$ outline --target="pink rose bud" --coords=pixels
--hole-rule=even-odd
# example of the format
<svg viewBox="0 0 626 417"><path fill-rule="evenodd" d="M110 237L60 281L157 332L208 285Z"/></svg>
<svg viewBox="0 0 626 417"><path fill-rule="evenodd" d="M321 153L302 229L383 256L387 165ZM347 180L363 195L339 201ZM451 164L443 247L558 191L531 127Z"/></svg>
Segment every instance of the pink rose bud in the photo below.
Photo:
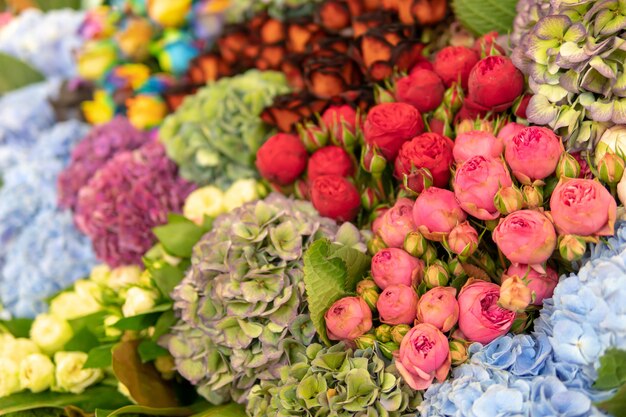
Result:
<svg viewBox="0 0 626 417"><path fill-rule="evenodd" d="M327 128L330 134L330 138L333 143L338 146L344 146L349 147L353 145L355 141L355 135L357 124L357 115L355 110L346 104L341 106L330 106L322 115L322 121Z"/></svg>
<svg viewBox="0 0 626 417"><path fill-rule="evenodd" d="M614 226L617 214L617 204L609 192L597 181L585 179L573 179L562 177L553 192L550 201L551 215L559 234L570 234L582 236L609 236L614 234Z"/></svg>
<svg viewBox="0 0 626 417"><path fill-rule="evenodd" d="M428 168L412 168L410 172L402 174L402 179L403 187L405 191L412 195L419 195L423 190L427 189L432 186L434 181L433 176L431 172Z"/></svg>
<svg viewBox="0 0 626 417"><path fill-rule="evenodd" d="M586 242L582 237L574 235L564 235L560 237L558 246L559 252L562 258L570 262L578 261L583 257L586 251Z"/></svg>
<svg viewBox="0 0 626 417"><path fill-rule="evenodd" d="M411 330L411 326L406 324L402 324L394 326L393 326L391 330L391 335L392 341L398 344L399 345L402 341L405 335ZM412 320L411 325L414 324Z"/></svg>
<svg viewBox="0 0 626 417"><path fill-rule="evenodd" d="M313 152L325 146L328 141L329 134L327 129L309 121L303 124L297 124L297 130L301 140L304 145L309 152Z"/></svg>
<svg viewBox="0 0 626 417"><path fill-rule="evenodd" d="M494 198L494 203L496 207L501 214L506 215L519 210L522 209L524 202L524 197L522 193L518 188L514 186L508 187L501 187Z"/></svg>
<svg viewBox="0 0 626 417"><path fill-rule="evenodd" d="M546 267L546 273L543 274L536 271L527 265L521 264L516 264L509 267L505 273L508 276L517 276L528 281L528 287L533 294L534 298L532 302L533 305L539 306L543 305L543 300L547 298L551 298L558 281L558 275L556 271L550 267Z"/></svg>
<svg viewBox="0 0 626 417"><path fill-rule="evenodd" d="M497 218L501 215L494 204L494 197L501 187L508 187L513 185L512 181L508 171L504 163L499 159L487 158L483 156L476 156L467 160L458 167L453 181L454 187L454 193L462 209L471 215L482 220L492 220Z"/></svg>
<svg viewBox="0 0 626 417"><path fill-rule="evenodd" d="M423 191L417 198L414 205L412 214L414 223L418 231L428 239L438 241L442 241L445 236L458 224L466 220L467 216L457 201L453 192L448 190L435 187L430 187Z"/></svg>
<svg viewBox="0 0 626 417"><path fill-rule="evenodd" d="M532 126L522 130L506 145L505 152L505 159L511 168L514 176L521 182L525 184L531 184L535 181L544 179L554 173L561 156L565 150L561 138L554 134L550 129L542 127Z"/></svg>
<svg viewBox="0 0 626 417"><path fill-rule="evenodd" d="M417 294L413 288L402 284L388 286L381 294L376 305L382 323L393 325L404 324L411 324L415 321L418 298Z"/></svg>
<svg viewBox="0 0 626 417"><path fill-rule="evenodd" d="M428 246L428 242L424 236L419 232L415 231L408 234L407 235L404 242L403 247L404 250L411 255L417 258L422 257L426 251Z"/></svg>
<svg viewBox="0 0 626 417"><path fill-rule="evenodd" d="M519 132L526 128L527 126L514 122L510 122L503 126L499 132L497 137L503 141L505 148Z"/></svg>
<svg viewBox="0 0 626 417"><path fill-rule="evenodd" d="M625 168L625 163L623 159L609 149L602 157L599 161L597 167L599 180L613 186L617 185L623 176Z"/></svg>
<svg viewBox="0 0 626 417"><path fill-rule="evenodd" d="M438 255L437 250L435 246L431 244L428 244L425 252L422 256L422 260L427 264L431 264L435 263L438 259Z"/></svg>
<svg viewBox="0 0 626 417"><path fill-rule="evenodd" d="M451 355L451 364L455 366L459 366L467 361L469 357L466 344L459 340L454 339L449 342L449 346Z"/></svg>
<svg viewBox="0 0 626 417"><path fill-rule="evenodd" d="M369 211L375 208L380 202L378 196L376 192L373 188L367 187L361 194L361 203L365 210ZM382 219L379 220L382 221Z"/></svg>
<svg viewBox="0 0 626 417"><path fill-rule="evenodd" d="M415 69L410 75L400 78L396 83L396 101L411 104L422 113L426 113L435 110L442 102L445 89L443 82L435 72L427 69Z"/></svg>
<svg viewBox="0 0 626 417"><path fill-rule="evenodd" d="M576 158L568 152L563 152L557 165L555 173L558 178L563 177L574 178L578 178L581 172L581 167Z"/></svg>
<svg viewBox="0 0 626 417"><path fill-rule="evenodd" d="M556 233L552 223L542 212L530 210L522 210L513 213L502 219L492 234L492 238L504 255L513 263L528 264L538 271L543 271L542 264L550 258L556 246Z"/></svg>
<svg viewBox="0 0 626 417"><path fill-rule="evenodd" d="M406 198L401 198L396 201L396 204L383 215L378 234L383 240L388 247L398 248L402 248L407 234L417 229L413 220L413 201Z"/></svg>
<svg viewBox="0 0 626 417"><path fill-rule="evenodd" d="M457 136L454 143L453 154L454 158L457 163L461 163L474 156L479 155L496 159L500 157L504 150L504 142L489 132L483 131L471 131Z"/></svg>
<svg viewBox="0 0 626 417"><path fill-rule="evenodd" d="M433 66L434 70L443 81L446 87L450 87L455 82L460 82L464 90L468 87L468 80L472 69L479 59L479 55L472 49L462 46L447 46L437 53Z"/></svg>
<svg viewBox="0 0 626 417"><path fill-rule="evenodd" d="M528 93L526 93L517 99L514 105L512 110L515 116L523 119L527 119L527 109L531 99L533 95Z"/></svg>
<svg viewBox="0 0 626 417"><path fill-rule="evenodd" d="M519 276L504 276L500 289L500 295L499 304L501 307L514 312L520 312L525 310L532 302L532 291Z"/></svg>
<svg viewBox="0 0 626 417"><path fill-rule="evenodd" d="M383 240L378 236L374 236L373 238L369 240L367 244L368 250L368 251L372 256L379 252L380 251L386 248L386 246Z"/></svg>
<svg viewBox="0 0 626 417"><path fill-rule="evenodd" d="M424 294L419 300L417 307L417 320L422 323L427 323L433 325L444 333L449 331L457 323L459 316L459 305L456 298L456 289L452 287L435 287Z"/></svg>
<svg viewBox="0 0 626 417"><path fill-rule="evenodd" d="M440 261L436 262L427 266L424 272L424 276L423 281L426 283L427 287L432 288L440 286L445 286L448 282L449 278L449 274L446 267Z"/></svg>
<svg viewBox="0 0 626 417"><path fill-rule="evenodd" d="M399 351L395 356L395 365L401 375L409 386L415 390L424 390L430 386L435 378L441 383L447 378L451 365L451 359L447 337L435 327L426 323L420 323L411 329L402 340Z"/></svg>
<svg viewBox="0 0 626 417"><path fill-rule="evenodd" d="M458 123L456 129L457 136L463 134L468 133L474 131L481 131L490 133L494 133L494 128L493 123L487 120L481 118L475 120L465 119Z"/></svg>
<svg viewBox="0 0 626 417"><path fill-rule="evenodd" d="M372 314L370 309L363 299L356 297L345 297L335 302L325 314L325 320L328 336L330 340L352 341L369 331L372 327Z"/></svg>
<svg viewBox="0 0 626 417"><path fill-rule="evenodd" d="M373 280L369 279L360 281L357 285L356 290L358 296L362 298L368 305L373 311L376 308L376 304L379 298L380 290Z"/></svg>
<svg viewBox="0 0 626 417"><path fill-rule="evenodd" d="M413 257L403 250L396 248L387 248L380 251L372 258L371 269L372 276L377 285L382 289L386 289L389 285L400 284L410 286L419 284L421 280L423 272L424 264L421 260Z"/></svg>
<svg viewBox="0 0 626 417"><path fill-rule="evenodd" d="M466 220L465 222L458 224L450 233L445 241L450 251L463 258L466 258L470 256L477 250L479 242L478 233L475 228L470 225Z"/></svg>
<svg viewBox="0 0 626 417"><path fill-rule="evenodd" d="M496 284L470 278L461 291L458 297L459 309L459 319L458 324L464 340L486 344L507 333L511 327L515 317L515 313L509 310L504 309L498 306L498 302L500 287Z"/></svg>
<svg viewBox="0 0 626 417"><path fill-rule="evenodd" d="M376 337L377 340L382 343L386 343L390 341L391 341L392 337L391 332L392 328L390 325L386 324L382 324L376 328L374 333Z"/></svg>
<svg viewBox="0 0 626 417"><path fill-rule="evenodd" d="M544 200L543 195L544 197L543 187L539 186L527 185L522 186L523 207L530 209L535 209L543 206Z"/></svg>
<svg viewBox="0 0 626 417"><path fill-rule="evenodd" d="M509 58L504 56L490 56L481 60L473 67L469 76L468 83L469 93L467 97L478 105L490 110L498 112L504 111L512 106L516 98L522 94L525 85L524 76L513 64Z"/></svg>
<svg viewBox="0 0 626 417"><path fill-rule="evenodd" d="M360 349L364 350L369 348L373 348L376 344L376 340L377 341L375 336L371 334L365 334L355 339L355 343L358 349Z"/></svg>

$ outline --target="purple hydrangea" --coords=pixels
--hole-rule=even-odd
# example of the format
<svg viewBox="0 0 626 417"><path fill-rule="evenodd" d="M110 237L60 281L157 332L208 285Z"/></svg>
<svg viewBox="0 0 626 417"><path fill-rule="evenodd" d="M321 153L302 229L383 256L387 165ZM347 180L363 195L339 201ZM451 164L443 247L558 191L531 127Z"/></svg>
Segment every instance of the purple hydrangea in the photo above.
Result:
<svg viewBox="0 0 626 417"><path fill-rule="evenodd" d="M114 267L133 264L141 264L142 255L154 244L155 238L151 229L156 226L166 223L168 212L180 212L187 196L195 186L179 177L176 165L167 158L163 146L156 141L150 141L137 150L123 152L117 155L102 167L79 192L74 219L79 229L91 238L97 257Z"/></svg>
<svg viewBox="0 0 626 417"><path fill-rule="evenodd" d="M87 184L94 174L112 158L120 152L134 150L146 143L149 135L138 130L124 117L118 116L109 122L94 128L73 150L70 165L58 177L58 187L59 203L61 207L75 209L80 189Z"/></svg>

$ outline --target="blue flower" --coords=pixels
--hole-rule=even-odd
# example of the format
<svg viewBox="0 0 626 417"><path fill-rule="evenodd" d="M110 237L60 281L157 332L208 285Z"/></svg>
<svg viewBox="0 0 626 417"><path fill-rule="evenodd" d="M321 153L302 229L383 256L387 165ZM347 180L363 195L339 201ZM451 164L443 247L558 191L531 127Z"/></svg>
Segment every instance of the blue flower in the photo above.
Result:
<svg viewBox="0 0 626 417"><path fill-rule="evenodd" d="M535 339L529 335L518 335L514 336L508 335L498 338L484 347L480 344L474 344L470 346L469 353L472 354L472 362L497 369L509 371L516 376L535 376L540 374L544 367L547 359L550 356L552 349L547 337L543 335Z"/></svg>
<svg viewBox="0 0 626 417"><path fill-rule="evenodd" d="M496 417L520 416L527 415L529 405L528 400L530 388L527 382L520 380L514 382L511 386L499 385L501 384L490 386L481 397L476 400L471 407L471 412L468 414L475 417Z"/></svg>
<svg viewBox="0 0 626 417"><path fill-rule="evenodd" d="M547 417L551 416L574 417L578 417L587 416L591 410L591 402L589 398L582 393L567 389L565 385L557 378L553 376L534 378L531 387L531 404L530 409L532 417Z"/></svg>

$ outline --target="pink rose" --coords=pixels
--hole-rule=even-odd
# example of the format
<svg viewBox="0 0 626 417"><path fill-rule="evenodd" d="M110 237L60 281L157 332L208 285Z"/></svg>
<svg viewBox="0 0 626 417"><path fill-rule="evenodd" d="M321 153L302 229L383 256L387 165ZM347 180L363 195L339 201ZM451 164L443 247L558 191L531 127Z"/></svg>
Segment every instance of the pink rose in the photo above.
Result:
<svg viewBox="0 0 626 417"><path fill-rule="evenodd" d="M552 223L542 212L531 210L520 210L503 218L493 232L492 238L502 252L512 263L529 264L538 271L544 270L540 265L549 259L556 246L556 233Z"/></svg>
<svg viewBox="0 0 626 417"><path fill-rule="evenodd" d="M532 126L524 129L517 133L507 145L505 151L505 159L511 168L514 176L520 181L525 184L530 184L537 180L541 180L551 175L555 171L561 155L565 150L561 138L556 135L549 129L542 127Z"/></svg>
<svg viewBox="0 0 626 417"><path fill-rule="evenodd" d="M446 240L448 246L451 251L456 254L465 257L470 256L475 252L478 247L479 241L478 233L475 228L470 225L466 220L465 222L459 224L451 231Z"/></svg>
<svg viewBox="0 0 626 417"><path fill-rule="evenodd" d="M479 155L471 158L462 163L457 169L453 182L455 195L460 204L461 208L471 215L482 220L492 220L498 218L500 214L494 203L494 198L496 194L501 187L508 187L512 185L512 181L505 164L500 159L489 158Z"/></svg>
<svg viewBox="0 0 626 417"><path fill-rule="evenodd" d="M389 285L400 284L409 286L416 285L421 281L424 265L423 261L412 256L403 250L396 248L385 248L374 255L371 264L371 273L374 280L381 289L386 289Z"/></svg>
<svg viewBox="0 0 626 417"><path fill-rule="evenodd" d="M615 200L611 195L599 182L589 179L574 179L562 177L553 192L550 201L551 216L560 235L570 234L582 236L610 236L614 234L614 229L617 213L617 205Z"/></svg>
<svg viewBox="0 0 626 417"><path fill-rule="evenodd" d="M428 239L432 240L441 241L458 224L466 220L466 215L457 201L453 192L448 190L435 187L429 187L419 195L413 207L413 220L418 231Z"/></svg>
<svg viewBox="0 0 626 417"><path fill-rule="evenodd" d="M413 231L417 230L413 220L412 210L413 208L413 201L406 198L399 198L393 207L384 213L381 221L377 226L377 233L383 240L388 247L398 248L402 248L407 234Z"/></svg>
<svg viewBox="0 0 626 417"><path fill-rule="evenodd" d="M459 328L466 340L486 344L507 333L511 327L515 318L515 313L511 311L499 307L497 303L499 298L500 288L497 284L471 278L461 290L458 297L459 309L459 318L458 322Z"/></svg>
<svg viewBox="0 0 626 417"><path fill-rule="evenodd" d="M459 305L456 298L456 289L452 287L443 287L439 286L432 289L425 293L419 300L417 307L417 320L422 323L427 323L434 326L443 332L447 332L457 323L459 316Z"/></svg>
<svg viewBox="0 0 626 417"><path fill-rule="evenodd" d="M377 217L373 220L371 228L373 233L378 235L383 224L383 218L385 213L390 209L386 208L383 208L385 209L380 209L376 211Z"/></svg>
<svg viewBox="0 0 626 417"><path fill-rule="evenodd" d="M528 288L536 295L532 305L542 306L544 299L552 297L555 288L558 283L558 273L550 267L546 267L546 273L544 274L537 272L528 265L522 264L518 264L514 265L511 265L505 273L508 276L517 276L528 281Z"/></svg>
<svg viewBox="0 0 626 417"><path fill-rule="evenodd" d="M474 156L479 155L496 159L500 157L504 150L504 144L502 139L496 138L492 133L484 131L471 131L457 136L454 143L453 154L454 158L457 163L461 163Z"/></svg>
<svg viewBox="0 0 626 417"><path fill-rule="evenodd" d="M412 287L401 284L391 285L382 291L376 304L382 323L393 325L404 324L413 324L416 316L416 312L418 301L418 297L416 292Z"/></svg>
<svg viewBox="0 0 626 417"><path fill-rule="evenodd" d="M509 144L512 139L522 130L526 128L526 126L515 122L509 122L498 132L497 138L502 140L505 147Z"/></svg>
<svg viewBox="0 0 626 417"><path fill-rule="evenodd" d="M370 309L364 300L359 297L345 297L335 302L326 313L324 316L329 339L334 340L351 341L368 332L372 327L372 314Z"/></svg>
<svg viewBox="0 0 626 417"><path fill-rule="evenodd" d="M407 384L415 390L423 390L429 387L435 378L440 382L445 381L451 366L451 359L447 337L433 325L425 323L420 323L411 329L402 340L399 351L396 355L395 360L396 367Z"/></svg>

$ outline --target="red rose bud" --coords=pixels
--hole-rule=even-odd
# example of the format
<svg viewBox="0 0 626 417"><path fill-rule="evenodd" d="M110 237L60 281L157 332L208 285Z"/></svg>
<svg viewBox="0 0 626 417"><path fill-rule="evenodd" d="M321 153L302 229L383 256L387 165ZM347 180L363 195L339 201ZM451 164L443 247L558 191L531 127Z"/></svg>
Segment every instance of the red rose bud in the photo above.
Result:
<svg viewBox="0 0 626 417"><path fill-rule="evenodd" d="M375 176L381 175L386 168L387 162L384 156L382 156L376 148L368 145L363 147L361 154L361 161L360 163L363 170Z"/></svg>
<svg viewBox="0 0 626 417"><path fill-rule="evenodd" d="M513 112L517 117L525 119L527 118L526 110L533 95L527 93L518 98L515 102L513 108Z"/></svg>
<svg viewBox="0 0 626 417"><path fill-rule="evenodd" d="M433 64L424 57L420 55L415 63L411 69L409 73L409 75L413 75L414 73L419 71L422 69L433 71Z"/></svg>
<svg viewBox="0 0 626 417"><path fill-rule="evenodd" d="M411 255L418 258L422 257L426 252L428 248L428 241L419 231L414 231L406 235L403 246L404 250Z"/></svg>
<svg viewBox="0 0 626 417"><path fill-rule="evenodd" d="M429 288L440 287L446 286L449 279L449 275L447 269L442 265L438 263L434 263L426 268L424 272L424 276L423 280Z"/></svg>
<svg viewBox="0 0 626 417"><path fill-rule="evenodd" d="M582 237L574 235L564 235L559 237L558 249L560 254L562 258L570 262L578 261L582 258L586 251L586 242Z"/></svg>
<svg viewBox="0 0 626 417"><path fill-rule="evenodd" d="M310 198L309 191L309 187L307 182L301 179L298 179L294 184L294 190L293 190L297 198L303 200L309 200ZM289 193L285 193L283 194L287 194Z"/></svg>
<svg viewBox="0 0 626 417"><path fill-rule="evenodd" d="M354 185L344 178L336 175L326 175L317 177L312 183L311 188L311 198L313 205L322 216L331 218L340 221L350 221L354 219L358 213L361 201L359 193Z"/></svg>
<svg viewBox="0 0 626 417"><path fill-rule="evenodd" d="M400 78L396 83L396 97L397 101L410 104L416 108L422 113L426 113L435 110L442 102L445 89L443 83L437 74L432 71L424 69L418 69L417 71L413 71L411 75Z"/></svg>
<svg viewBox="0 0 626 417"><path fill-rule="evenodd" d="M403 184L404 190L408 191L410 195L418 195L433 185L433 179L432 174L428 168L421 168L417 169L413 169L411 173L407 174L403 174Z"/></svg>
<svg viewBox="0 0 626 417"><path fill-rule="evenodd" d="M280 185L287 185L293 183L304 171L306 167L308 155L306 149L297 135L280 133L273 136L261 146L257 153L256 166L262 177L273 183Z"/></svg>
<svg viewBox="0 0 626 417"><path fill-rule="evenodd" d="M321 127L314 123L309 121L303 124L297 124L297 130L299 135L302 142L305 146L308 152L313 152L325 146L328 140L329 134L328 130L323 127Z"/></svg>
<svg viewBox="0 0 626 417"><path fill-rule="evenodd" d="M443 103L448 109L454 113L455 113L461 109L464 99L464 94L462 89L459 85L455 83L447 89L444 93Z"/></svg>
<svg viewBox="0 0 626 417"><path fill-rule="evenodd" d="M501 187L496 194L494 198L494 204L497 210L504 215L507 215L515 211L522 210L524 202L524 198L522 193L519 189L513 185L508 187Z"/></svg>
<svg viewBox="0 0 626 417"><path fill-rule="evenodd" d="M318 150L309 158L307 170L308 180L313 181L318 177L324 175L335 175L343 177L348 177L354 174L355 169L354 164L349 154L343 148L336 146L327 146Z"/></svg>
<svg viewBox="0 0 626 417"><path fill-rule="evenodd" d="M612 186L618 185L616 184L620 182L624 173L625 163L623 159L615 153L609 149L600 160L597 167L598 175L600 180Z"/></svg>
<svg viewBox="0 0 626 417"><path fill-rule="evenodd" d="M353 108L347 105L341 106L331 106L322 114L322 120L330 133L330 138L333 143L338 146L342 146L347 149L352 148L355 142L355 134L357 126L357 113Z"/></svg>
<svg viewBox="0 0 626 417"><path fill-rule="evenodd" d="M445 240L446 245L449 250L463 259L469 257L477 250L479 242L479 237L476 229L469 224L470 223L466 221L455 226Z"/></svg>
<svg viewBox="0 0 626 417"><path fill-rule="evenodd" d="M524 208L533 209L538 208L542 206L544 201L544 196L543 187L538 186L524 185L522 188L522 192L524 200Z"/></svg>
<svg viewBox="0 0 626 417"><path fill-rule="evenodd" d="M372 188L368 187L362 192L361 197L361 203L368 212L378 205L380 201L376 193Z"/></svg>
<svg viewBox="0 0 626 417"><path fill-rule="evenodd" d="M403 144L398 154L395 164L394 174L396 178L403 179L405 175L409 175L413 172L415 168L427 168L432 175L433 185L440 188L446 188L450 177L450 170L453 160L453 149L454 143L447 137L434 133L425 133L416 137L412 140Z"/></svg>
<svg viewBox="0 0 626 417"><path fill-rule="evenodd" d="M379 84L374 84L374 96L376 104L388 103L392 103L396 101L393 93Z"/></svg>
<svg viewBox="0 0 626 417"><path fill-rule="evenodd" d="M377 147L388 160L393 161L404 143L410 140L425 130L420 112L414 107L405 103L384 103L375 106L370 110L365 121L363 130L365 142L371 146Z"/></svg>
<svg viewBox="0 0 626 417"><path fill-rule="evenodd" d="M472 49L462 46L449 46L442 49L437 55L433 64L434 70L443 81L446 87L450 87L455 82L460 81L463 89L467 89L469 76L472 69L479 60L479 55Z"/></svg>
<svg viewBox="0 0 626 417"><path fill-rule="evenodd" d="M477 51L481 56L502 55L507 55L504 49L496 43L498 33L494 31L486 34L477 39L473 45L473 49Z"/></svg>
<svg viewBox="0 0 626 417"><path fill-rule="evenodd" d="M557 178L565 177L572 178L578 178L580 174L581 170L580 165L574 156L573 156L568 152L564 152L561 156L556 168L555 175L556 173Z"/></svg>
<svg viewBox="0 0 626 417"><path fill-rule="evenodd" d="M523 91L525 82L523 74L515 67L509 58L502 56L489 56L478 62L471 71L468 82L469 92L469 98L477 104L486 108L500 112L512 106L513 102Z"/></svg>

